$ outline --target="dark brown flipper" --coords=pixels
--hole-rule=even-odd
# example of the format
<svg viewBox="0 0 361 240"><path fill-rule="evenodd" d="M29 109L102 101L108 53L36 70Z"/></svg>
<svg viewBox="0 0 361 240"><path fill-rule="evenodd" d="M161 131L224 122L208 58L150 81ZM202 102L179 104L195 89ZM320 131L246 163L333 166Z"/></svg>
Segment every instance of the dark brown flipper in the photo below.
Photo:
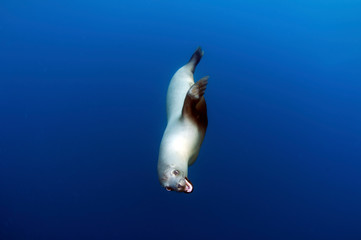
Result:
<svg viewBox="0 0 361 240"><path fill-rule="evenodd" d="M195 69L196 65L197 66L201 59L204 53L202 49L200 48L202 47L198 47L196 51L193 54L191 58L188 63L188 64L190 67L191 72L194 73Z"/></svg>
<svg viewBox="0 0 361 240"><path fill-rule="evenodd" d="M187 94L185 99L183 108L182 112L182 116L190 119L197 124L197 125L202 132L205 133L208 124L206 103L204 96L203 96L205 92L209 77L208 76L199 80L199 81L192 85Z"/></svg>

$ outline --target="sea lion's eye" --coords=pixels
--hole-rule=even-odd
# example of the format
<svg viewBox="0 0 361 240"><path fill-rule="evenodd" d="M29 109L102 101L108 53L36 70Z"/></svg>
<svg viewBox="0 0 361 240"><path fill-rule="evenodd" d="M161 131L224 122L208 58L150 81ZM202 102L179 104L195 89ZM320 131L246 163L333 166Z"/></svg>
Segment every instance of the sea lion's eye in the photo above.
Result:
<svg viewBox="0 0 361 240"><path fill-rule="evenodd" d="M168 191L169 191L173 190L169 187L164 188Z"/></svg>
<svg viewBox="0 0 361 240"><path fill-rule="evenodd" d="M175 175L179 175L179 170L174 170L173 173Z"/></svg>

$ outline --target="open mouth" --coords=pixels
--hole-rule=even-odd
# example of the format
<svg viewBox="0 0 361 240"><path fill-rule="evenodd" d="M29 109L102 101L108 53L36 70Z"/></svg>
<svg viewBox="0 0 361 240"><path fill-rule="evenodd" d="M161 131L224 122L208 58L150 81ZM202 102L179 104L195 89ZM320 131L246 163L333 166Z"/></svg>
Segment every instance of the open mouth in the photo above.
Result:
<svg viewBox="0 0 361 240"><path fill-rule="evenodd" d="M193 186L192 184L186 176L185 179L186 183L184 191L185 193L189 193L193 192Z"/></svg>

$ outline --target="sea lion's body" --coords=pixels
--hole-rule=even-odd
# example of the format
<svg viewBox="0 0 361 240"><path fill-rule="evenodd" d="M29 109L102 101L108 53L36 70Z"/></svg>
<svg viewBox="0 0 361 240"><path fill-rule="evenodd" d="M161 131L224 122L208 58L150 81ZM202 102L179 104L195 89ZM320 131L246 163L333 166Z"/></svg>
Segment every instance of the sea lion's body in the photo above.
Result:
<svg viewBox="0 0 361 240"><path fill-rule="evenodd" d="M204 138L208 122L206 106L205 100L203 95L208 81L208 77L202 79L195 83L194 82L193 74L196 66L203 55L203 51L199 48L193 55L189 62L178 70L171 79L168 89L167 96L167 117L168 123L161 142L158 163L158 173L161 184L168 190L172 190L186 192L192 192L193 188L187 177L188 175L188 166L194 163L197 158L202 143Z"/></svg>

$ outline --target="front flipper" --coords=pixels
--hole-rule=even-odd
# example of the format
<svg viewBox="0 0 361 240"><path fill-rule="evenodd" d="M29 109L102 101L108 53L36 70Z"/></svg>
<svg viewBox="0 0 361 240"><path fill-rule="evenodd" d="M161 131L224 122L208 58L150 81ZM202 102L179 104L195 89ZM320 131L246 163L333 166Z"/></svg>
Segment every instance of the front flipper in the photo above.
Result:
<svg viewBox="0 0 361 240"><path fill-rule="evenodd" d="M197 124L201 131L205 132L208 124L207 113L206 103L203 95L204 95L208 81L208 76L201 79L191 86L191 87L188 91L185 99L182 112L182 116L190 119Z"/></svg>

